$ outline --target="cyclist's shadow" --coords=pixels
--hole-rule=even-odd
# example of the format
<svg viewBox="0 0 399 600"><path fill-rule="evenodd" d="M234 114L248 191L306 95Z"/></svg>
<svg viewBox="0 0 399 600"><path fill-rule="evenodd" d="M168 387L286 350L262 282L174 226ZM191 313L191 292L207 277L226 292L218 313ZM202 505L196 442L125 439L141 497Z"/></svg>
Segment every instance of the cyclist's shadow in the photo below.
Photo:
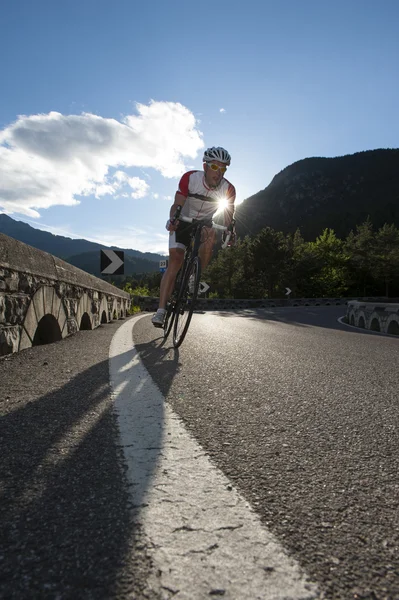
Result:
<svg viewBox="0 0 399 600"><path fill-rule="evenodd" d="M169 391L175 376L180 370L182 365L179 359L179 349L174 348L170 337L166 340L160 337L147 342L135 344L135 348L138 353L143 364L153 380L157 385L165 397Z"/></svg>

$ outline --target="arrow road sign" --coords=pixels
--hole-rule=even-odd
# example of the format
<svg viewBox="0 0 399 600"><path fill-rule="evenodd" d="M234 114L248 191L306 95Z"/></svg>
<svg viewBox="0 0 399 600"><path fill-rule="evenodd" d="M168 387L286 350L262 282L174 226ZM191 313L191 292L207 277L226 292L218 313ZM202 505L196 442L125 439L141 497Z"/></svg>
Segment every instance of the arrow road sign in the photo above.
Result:
<svg viewBox="0 0 399 600"><path fill-rule="evenodd" d="M101 250L101 274L107 274L124 275L124 251L108 250Z"/></svg>
<svg viewBox="0 0 399 600"><path fill-rule="evenodd" d="M286 291L287 290L285 295L287 295L288 296L291 292L292 290L290 288L286 287Z"/></svg>
<svg viewBox="0 0 399 600"><path fill-rule="evenodd" d="M210 287L207 283L203 282L200 282L199 286L198 293L201 294L205 293L209 288Z"/></svg>

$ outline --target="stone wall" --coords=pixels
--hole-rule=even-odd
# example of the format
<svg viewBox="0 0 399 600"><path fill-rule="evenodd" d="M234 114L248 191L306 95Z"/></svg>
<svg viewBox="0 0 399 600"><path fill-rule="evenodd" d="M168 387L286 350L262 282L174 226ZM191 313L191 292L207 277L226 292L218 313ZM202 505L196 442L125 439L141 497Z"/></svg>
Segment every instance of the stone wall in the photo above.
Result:
<svg viewBox="0 0 399 600"><path fill-rule="evenodd" d="M300 298L290 299L286 298L268 299L222 299L204 298L198 297L196 304L196 309L201 310L217 310L262 308L285 307L314 306L346 306L349 302L355 298ZM139 306L142 311L147 311L151 312L156 310L158 306L159 297L133 296L132 301L133 305ZM377 301L380 299L365 298L364 301Z"/></svg>
<svg viewBox="0 0 399 600"><path fill-rule="evenodd" d="M352 301L348 302L346 318L348 324L361 328L393 335L399 335L399 302L380 302Z"/></svg>
<svg viewBox="0 0 399 600"><path fill-rule="evenodd" d="M43 252L0 233L0 356L26 348L38 343L60 339L72 334L81 329L93 329L102 323L108 322L115 318L124 318L130 309L130 295L107 283L47 253Z"/></svg>

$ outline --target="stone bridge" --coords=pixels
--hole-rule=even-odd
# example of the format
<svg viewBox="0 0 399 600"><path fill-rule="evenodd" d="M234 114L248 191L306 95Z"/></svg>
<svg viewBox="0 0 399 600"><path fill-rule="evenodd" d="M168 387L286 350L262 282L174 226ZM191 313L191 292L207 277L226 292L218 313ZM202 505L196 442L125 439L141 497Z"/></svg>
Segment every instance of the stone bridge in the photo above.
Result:
<svg viewBox="0 0 399 600"><path fill-rule="evenodd" d="M373 331L380 332L392 335L399 335L399 301L387 303L375 301L370 302L360 301L350 301L348 304L347 317L347 321L350 325L365 329L369 329Z"/></svg>
<svg viewBox="0 0 399 600"><path fill-rule="evenodd" d="M126 317L130 308L130 295L108 283L81 270L52 255L34 248L12 238L0 233L0 357L33 346L60 340L80 330L91 330L114 319L120 319Z"/></svg>

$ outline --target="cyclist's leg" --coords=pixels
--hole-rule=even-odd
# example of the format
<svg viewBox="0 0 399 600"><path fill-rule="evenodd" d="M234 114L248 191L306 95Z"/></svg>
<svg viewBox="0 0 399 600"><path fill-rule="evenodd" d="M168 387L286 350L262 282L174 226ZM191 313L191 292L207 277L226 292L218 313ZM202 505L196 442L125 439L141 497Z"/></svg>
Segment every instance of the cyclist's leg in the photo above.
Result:
<svg viewBox="0 0 399 600"><path fill-rule="evenodd" d="M160 299L158 309L152 318L152 322L155 327L164 327L165 319L167 312L166 306L174 287L177 274L184 260L184 250L180 248L170 248L169 253L169 260L168 267L162 278L160 288Z"/></svg>
<svg viewBox="0 0 399 600"><path fill-rule="evenodd" d="M188 330L195 306L200 282L201 272L201 265L199 256L195 256L188 262L181 286L181 291L178 298L176 307L173 334L173 344L177 349L183 341Z"/></svg>
<svg viewBox="0 0 399 600"><path fill-rule="evenodd" d="M169 298L172 292L177 274L184 260L184 249L180 248L169 248L169 261L167 270L165 272L161 281L160 292L160 299L159 308L164 309Z"/></svg>
<svg viewBox="0 0 399 600"><path fill-rule="evenodd" d="M178 227L183 231L175 232L171 232L169 238L169 260L168 267L161 281L160 292L160 300L158 309L152 318L152 322L155 327L163 327L167 311L166 308L167 303L173 291L177 274L184 261L185 250L188 242L186 238L187 236L187 231L184 231L184 228Z"/></svg>
<svg viewBox="0 0 399 600"><path fill-rule="evenodd" d="M171 232L169 236L169 261L167 270L165 272L161 282L160 293L160 298L159 309L164 310L171 295L173 290L177 274L184 261L185 250L190 241L191 224L181 222L178 228L175 232Z"/></svg>
<svg viewBox="0 0 399 600"><path fill-rule="evenodd" d="M202 242L199 251L199 256L200 256L202 271L206 268L210 261L212 257L213 247L216 242L216 230L211 228L205 227L202 231Z"/></svg>

